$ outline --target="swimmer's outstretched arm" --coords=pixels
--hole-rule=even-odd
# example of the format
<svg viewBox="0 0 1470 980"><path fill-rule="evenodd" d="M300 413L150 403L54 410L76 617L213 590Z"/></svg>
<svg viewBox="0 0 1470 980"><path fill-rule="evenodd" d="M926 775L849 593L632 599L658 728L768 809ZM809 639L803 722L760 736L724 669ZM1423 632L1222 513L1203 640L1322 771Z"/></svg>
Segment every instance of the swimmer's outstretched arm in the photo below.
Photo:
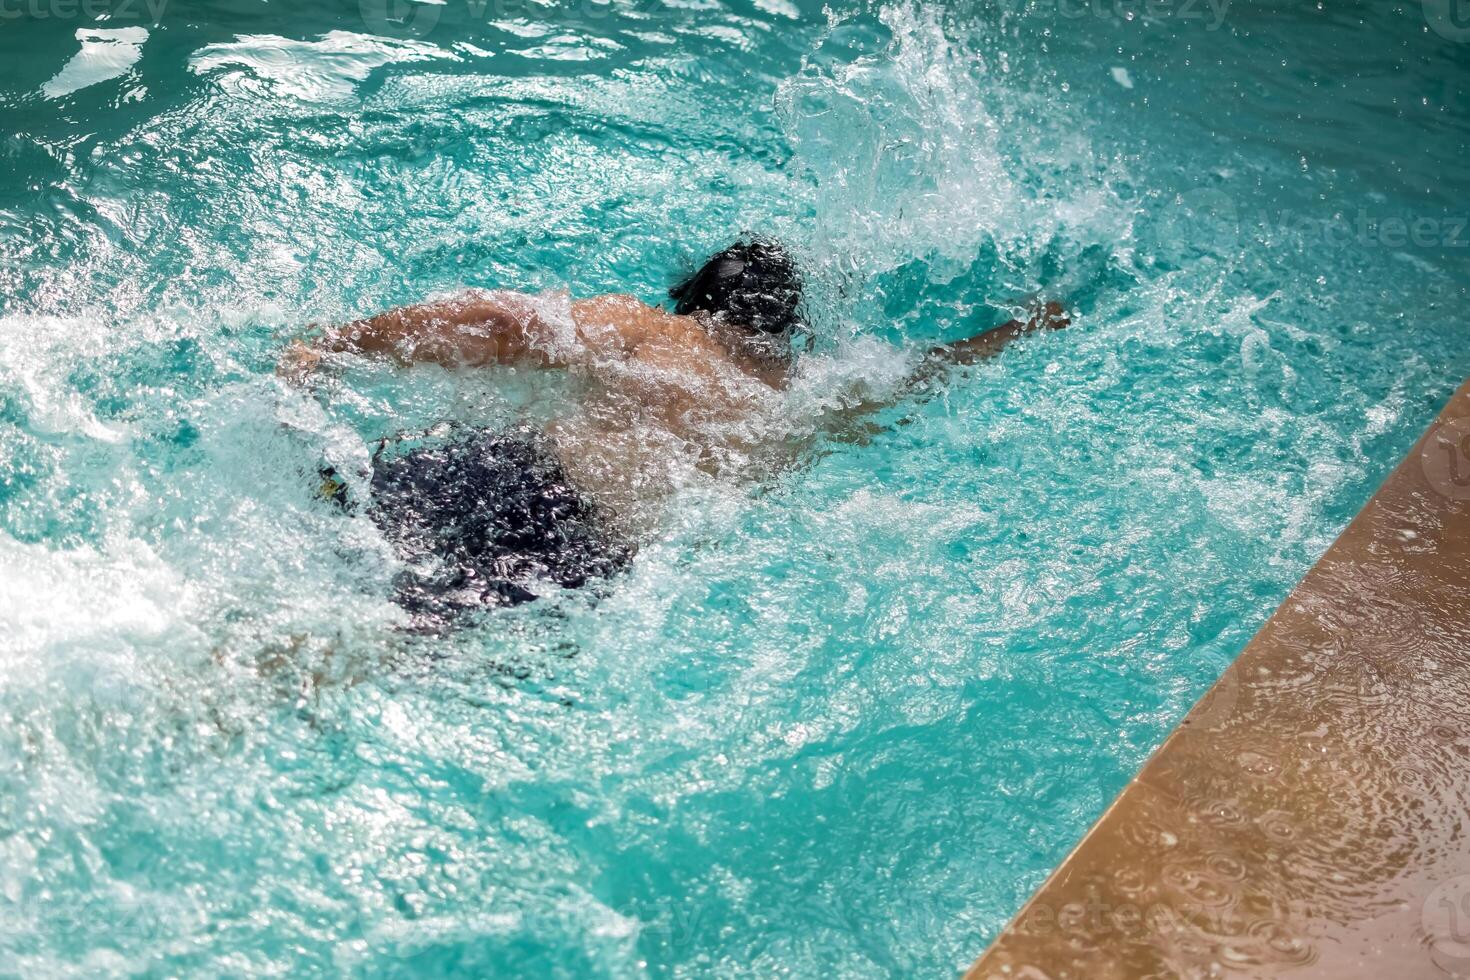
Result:
<svg viewBox="0 0 1470 980"><path fill-rule="evenodd" d="M524 360L551 367L559 361L553 354L558 327L547 316L547 299L507 290L475 290L446 299L403 307L329 328L314 340L293 342L281 359L277 373L298 380L317 368L323 353L335 352L388 354L406 363L431 362L454 366L474 366Z"/></svg>
<svg viewBox="0 0 1470 980"><path fill-rule="evenodd" d="M951 364L960 365L972 364L996 355L1008 344L1019 336L1041 329L1062 329L1070 324L1070 316L1059 302L1051 301L1037 307L1025 320L1013 320L960 341L931 348L919 370L915 374L913 381L926 379Z"/></svg>
<svg viewBox="0 0 1470 980"><path fill-rule="evenodd" d="M1062 329L1070 324L1070 316L1059 302L1050 301L1035 307L1027 318L1012 320L963 340L933 347L924 356L917 367L889 397L881 400L864 400L828 414L825 427L828 437L862 439L873 434L874 426L865 420L867 416L910 396L926 382L941 374L950 367L973 364L999 354L1004 347L1022 335L1043 329Z"/></svg>

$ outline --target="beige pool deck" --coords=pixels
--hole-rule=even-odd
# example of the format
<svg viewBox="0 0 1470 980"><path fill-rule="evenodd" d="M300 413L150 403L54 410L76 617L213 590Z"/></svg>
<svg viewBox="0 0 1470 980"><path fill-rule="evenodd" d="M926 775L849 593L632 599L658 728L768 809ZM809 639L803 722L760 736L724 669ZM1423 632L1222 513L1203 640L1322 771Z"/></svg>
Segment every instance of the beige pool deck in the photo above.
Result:
<svg viewBox="0 0 1470 980"><path fill-rule="evenodd" d="M1470 387L1467 383L1351 524L970 971L971 980L1103 980L1165 977L1470 978Z"/></svg>

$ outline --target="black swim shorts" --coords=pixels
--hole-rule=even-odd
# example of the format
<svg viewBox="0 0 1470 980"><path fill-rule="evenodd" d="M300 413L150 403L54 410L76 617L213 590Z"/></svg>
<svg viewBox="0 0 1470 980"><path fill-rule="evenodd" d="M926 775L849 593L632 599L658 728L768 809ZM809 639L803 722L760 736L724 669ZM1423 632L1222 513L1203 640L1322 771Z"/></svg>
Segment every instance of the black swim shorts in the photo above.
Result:
<svg viewBox="0 0 1470 980"><path fill-rule="evenodd" d="M471 609L517 604L535 599L539 582L572 589L623 570L631 559L632 549L609 532L594 506L571 485L559 461L538 434L520 430L508 432L476 431L394 453L381 452L375 457L368 513L409 567L396 580L396 601L426 625L446 622Z"/></svg>

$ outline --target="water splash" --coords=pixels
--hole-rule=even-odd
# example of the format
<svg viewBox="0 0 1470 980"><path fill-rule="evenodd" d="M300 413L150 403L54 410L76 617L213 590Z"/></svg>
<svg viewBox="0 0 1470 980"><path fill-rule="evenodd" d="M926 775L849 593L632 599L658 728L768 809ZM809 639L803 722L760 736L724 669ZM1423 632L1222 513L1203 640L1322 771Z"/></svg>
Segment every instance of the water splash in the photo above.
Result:
<svg viewBox="0 0 1470 980"><path fill-rule="evenodd" d="M1398 263L1353 242L1335 249L1248 228L1198 242L1167 215L1180 187L1204 173L1250 215L1250 187L1299 187L1300 167L1253 143L1228 167L1204 136L1107 99L1166 100L1155 74L1130 59L1132 90L1111 81L1124 24L1063 37L1024 11L973 24L918 3L816 12L767 1L568 23L562 7L505 26L458 23L454 4L427 36L401 43L304 9L257 36L180 20L153 34L129 74L68 92L43 113L20 102L4 205L0 374L0 624L10 637L0 691L0 948L25 972L419 970L656 976L763 969L867 975L940 973L964 964L1218 671L1396 457L1463 361L1454 315L1394 320L1385 296L1442 297L1450 262ZM550 415L577 393L519 373L471 376L352 363L314 399L270 377L275 352L299 327L466 286L630 290L655 301L680 270L743 229L772 229L796 242L812 266L820 341L782 407L795 430L850 393L890 394L924 344L995 323L1027 292L1054 288L1087 306L1075 329L1033 338L933 395L879 414L865 441L815 444L804 468L751 484L690 479L633 568L607 596L561 595L432 643L404 636L390 594L394 557L373 527L314 501L310 481L323 459L351 473L383 434L435 423ZM70 27L38 53L28 98L76 51ZM1187 46L1165 29L1135 39L1159 59ZM77 145L65 118L86 115L97 132ZM604 57L567 62L580 40ZM1239 78L1200 71L1224 92Z"/></svg>

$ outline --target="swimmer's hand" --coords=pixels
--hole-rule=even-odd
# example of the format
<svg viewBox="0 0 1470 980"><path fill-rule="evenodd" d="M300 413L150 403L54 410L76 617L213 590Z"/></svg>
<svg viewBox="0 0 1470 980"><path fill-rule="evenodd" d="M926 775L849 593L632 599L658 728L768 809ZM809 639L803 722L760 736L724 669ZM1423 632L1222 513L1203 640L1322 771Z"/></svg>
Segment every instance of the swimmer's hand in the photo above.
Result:
<svg viewBox="0 0 1470 980"><path fill-rule="evenodd" d="M926 360L935 364L971 364L999 353L1009 342L1026 333L1042 329L1062 329L1070 324L1070 316L1062 304L1054 300L1034 305L1026 320L1013 320L969 338L931 349Z"/></svg>
<svg viewBox="0 0 1470 980"><path fill-rule="evenodd" d="M1070 315L1062 304L1056 301L1047 301L1038 309L1034 312L1029 324L1030 329L1062 329L1070 325Z"/></svg>
<svg viewBox="0 0 1470 980"><path fill-rule="evenodd" d="M825 414L824 426L829 436L860 442L871 433L864 417L914 393L956 365L969 365L997 355L1011 341L1024 334L1043 329L1062 329L1070 325L1070 314L1061 303L1054 301L1031 303L1030 313L1024 320L1015 319L965 339L929 349L906 380L885 398L877 400L861 400Z"/></svg>
<svg viewBox="0 0 1470 980"><path fill-rule="evenodd" d="M321 351L304 341L297 339L289 344L278 361L276 369L277 375L292 384L299 385L304 384L307 380L319 367L322 359Z"/></svg>

